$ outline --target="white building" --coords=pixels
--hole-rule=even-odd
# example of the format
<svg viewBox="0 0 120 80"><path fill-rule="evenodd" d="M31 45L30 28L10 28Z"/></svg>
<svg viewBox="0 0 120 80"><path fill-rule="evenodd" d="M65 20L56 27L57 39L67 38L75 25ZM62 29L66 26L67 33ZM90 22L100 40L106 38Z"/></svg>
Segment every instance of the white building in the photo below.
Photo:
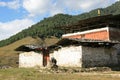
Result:
<svg viewBox="0 0 120 80"><path fill-rule="evenodd" d="M67 39L63 39L59 44L64 47L61 47L57 50L53 51L50 55L50 56L55 58L57 60L57 64L58 66L71 67L93 67L108 66L114 66L118 64L118 58L117 58L118 56L117 49L113 47L112 46L116 43L103 42L97 41L99 42L88 42L90 41L82 42L77 39L75 40L71 39L73 40Z"/></svg>

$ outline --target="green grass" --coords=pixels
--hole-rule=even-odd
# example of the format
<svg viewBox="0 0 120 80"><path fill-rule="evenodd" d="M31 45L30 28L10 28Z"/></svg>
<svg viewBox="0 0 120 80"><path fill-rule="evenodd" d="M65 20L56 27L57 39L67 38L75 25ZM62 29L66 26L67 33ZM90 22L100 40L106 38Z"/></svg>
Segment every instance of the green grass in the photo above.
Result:
<svg viewBox="0 0 120 80"><path fill-rule="evenodd" d="M39 72L39 70L33 69L25 69L14 68L10 69L1 69L0 72L0 80L120 80L120 76L112 76L109 74L114 72L102 73L102 72L94 74L92 73L72 73L74 74L70 73L47 73L49 74L45 73L47 74L43 73L45 74ZM120 73L120 72L117 72L117 74ZM113 73L116 74L116 72Z"/></svg>

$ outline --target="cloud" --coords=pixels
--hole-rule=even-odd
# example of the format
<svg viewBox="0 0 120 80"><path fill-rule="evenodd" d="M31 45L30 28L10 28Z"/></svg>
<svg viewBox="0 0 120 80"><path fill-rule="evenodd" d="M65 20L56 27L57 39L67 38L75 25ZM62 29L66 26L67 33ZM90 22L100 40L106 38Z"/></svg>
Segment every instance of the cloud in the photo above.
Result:
<svg viewBox="0 0 120 80"><path fill-rule="evenodd" d="M51 15L63 12L61 9L61 8L58 7L53 1L54 0L23 0L23 8L27 10L30 14L30 16L34 16L43 14L48 13L46 14L51 14Z"/></svg>
<svg viewBox="0 0 120 80"><path fill-rule="evenodd" d="M23 7L31 14L29 15L35 16L33 15L43 14L47 12L48 10L49 5L50 6L49 2L50 4L50 0L23 0Z"/></svg>
<svg viewBox="0 0 120 80"><path fill-rule="evenodd" d="M86 12L96 8L106 7L110 5L115 2L117 1L115 0L23 0L23 8L27 10L30 14L32 16L40 15L45 14L53 15L59 13L67 13L67 11L70 11L75 12L73 11L77 12L76 11Z"/></svg>
<svg viewBox="0 0 120 80"><path fill-rule="evenodd" d="M60 2L63 6L64 4L64 8L65 6L68 10L69 9L73 11L76 11L79 10L77 11L81 10L81 12L85 12L89 11L93 9L99 8L103 8L108 6L117 1L115 0L59 0L59 4Z"/></svg>
<svg viewBox="0 0 120 80"><path fill-rule="evenodd" d="M19 32L24 29L28 28L29 27L33 24L35 23L31 20L29 19L23 19L21 20L16 20L9 22L4 23L0 22L0 40L10 37L10 36L15 34Z"/></svg>
<svg viewBox="0 0 120 80"><path fill-rule="evenodd" d="M12 0L14 1L6 2L1 2L0 0L0 6L5 7L7 7L11 9L16 9L20 8L20 0Z"/></svg>

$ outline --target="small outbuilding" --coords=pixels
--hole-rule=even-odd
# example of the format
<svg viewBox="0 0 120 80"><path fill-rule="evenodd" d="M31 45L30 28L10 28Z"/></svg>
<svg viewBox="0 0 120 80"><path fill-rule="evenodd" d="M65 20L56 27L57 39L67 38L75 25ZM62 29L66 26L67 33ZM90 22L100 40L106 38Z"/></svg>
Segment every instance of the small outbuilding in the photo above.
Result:
<svg viewBox="0 0 120 80"><path fill-rule="evenodd" d="M49 47L54 44L55 44L60 40L58 38L54 37L49 37L51 38L46 38L46 39L41 41L37 43L28 44L19 46L20 47L16 48L16 51L19 51L20 55L19 53L19 67L37 67L35 66L42 67L46 67L50 65L50 52L49 52L52 47Z"/></svg>
<svg viewBox="0 0 120 80"><path fill-rule="evenodd" d="M50 62L49 57L49 51L47 47L42 46L38 45L34 45L31 44L27 45L23 45L16 49L19 51L23 51L19 54L19 67L39 67L48 66L49 64L49 60Z"/></svg>

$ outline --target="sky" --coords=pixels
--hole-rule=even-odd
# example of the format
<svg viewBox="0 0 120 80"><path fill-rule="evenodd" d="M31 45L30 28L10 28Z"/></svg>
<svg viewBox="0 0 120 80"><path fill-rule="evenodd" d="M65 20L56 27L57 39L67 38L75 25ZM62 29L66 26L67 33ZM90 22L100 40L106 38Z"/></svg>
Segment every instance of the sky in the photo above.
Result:
<svg viewBox="0 0 120 80"><path fill-rule="evenodd" d="M80 14L85 12L89 12L91 10L98 8L104 8L120 0L0 0L0 40L2 40L8 38L13 35L27 28L43 19L48 17L53 16L59 13L74 15Z"/></svg>

